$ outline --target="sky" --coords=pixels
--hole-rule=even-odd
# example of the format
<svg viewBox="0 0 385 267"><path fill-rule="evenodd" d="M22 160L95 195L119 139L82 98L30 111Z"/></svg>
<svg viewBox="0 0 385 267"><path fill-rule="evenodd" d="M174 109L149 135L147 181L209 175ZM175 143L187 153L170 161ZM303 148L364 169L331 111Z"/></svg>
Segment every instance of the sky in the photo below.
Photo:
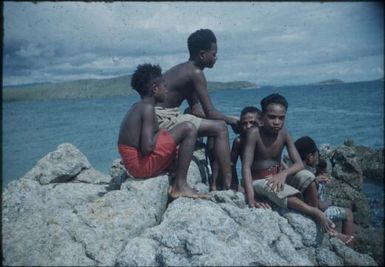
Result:
<svg viewBox="0 0 385 267"><path fill-rule="evenodd" d="M3 86L97 78L108 78L132 74L138 64L146 63L159 64L164 71L175 65L188 60L187 37L200 28L209 28L216 34L218 47L218 59L213 69L204 69L207 80L223 82L236 81L248 81L261 85L291 85L312 83L332 79L338 79L348 82L373 80L384 77L384 5L377 2L125 2L4 2L3 7Z"/></svg>

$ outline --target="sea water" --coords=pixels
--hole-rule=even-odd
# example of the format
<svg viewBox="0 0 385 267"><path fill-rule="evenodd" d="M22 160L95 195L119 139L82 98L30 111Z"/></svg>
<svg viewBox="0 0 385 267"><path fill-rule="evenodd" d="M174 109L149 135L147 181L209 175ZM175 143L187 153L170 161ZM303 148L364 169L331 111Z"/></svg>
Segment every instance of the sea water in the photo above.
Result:
<svg viewBox="0 0 385 267"><path fill-rule="evenodd" d="M67 142L71 143L84 153L93 167L107 174L113 161L119 157L117 149L117 138L121 121L131 104L139 100L139 96L135 95L120 97L98 98L67 100L37 101L3 102L3 117L2 174L3 188L12 180L21 177L35 165L37 161L50 152L56 149L58 145ZM343 84L296 86L274 88L270 87L231 90L211 92L210 96L216 108L226 114L238 116L245 106L253 105L260 108L260 100L265 96L271 93L279 93L287 98L289 105L285 124L291 133L294 140L304 135L309 135L319 144L327 143L334 146L341 145L347 139L354 140L355 144L363 145L373 148L383 148L384 144L383 134L384 130L384 81ZM378 192L369 186L371 195L377 195L382 192L383 198L383 186ZM229 127L230 145L235 135ZM184 102L182 109L187 106Z"/></svg>

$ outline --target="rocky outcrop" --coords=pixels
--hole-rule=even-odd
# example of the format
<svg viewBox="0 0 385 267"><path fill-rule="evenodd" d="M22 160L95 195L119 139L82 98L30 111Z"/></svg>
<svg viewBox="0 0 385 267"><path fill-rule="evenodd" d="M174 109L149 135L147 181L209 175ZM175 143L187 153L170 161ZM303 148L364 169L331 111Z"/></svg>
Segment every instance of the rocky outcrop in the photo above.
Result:
<svg viewBox="0 0 385 267"><path fill-rule="evenodd" d="M362 190L363 181L377 181L380 187L383 179L383 150L375 150L360 146L356 146L351 142L345 142L345 145L333 147L325 143L319 147L321 157L325 159L327 163L327 170L330 175L332 182L326 186L326 193L329 199L337 205L344 206L351 206L353 211L355 227L355 238L354 249L360 252L364 252L374 257L379 265L384 265L384 259L383 253L384 243L383 227L374 227L372 221L373 213L369 205L368 200ZM383 198L382 203L378 203L378 207L383 209Z"/></svg>
<svg viewBox="0 0 385 267"><path fill-rule="evenodd" d="M167 194L170 179L165 175L145 180L132 179L118 160L114 161L109 175L103 174L92 168L83 154L70 144L63 144L45 157L29 172L23 177L10 183L3 192L2 238L3 242L3 265L98 266L155 266L172 265L177 266L294 265L324 265L328 266L357 265L362 266L377 265L372 257L347 247L340 241L323 234L313 221L305 216L289 210L278 211L247 208L243 194L230 191L209 192L209 199L194 200L186 198L178 198L170 203ZM196 164L202 156L202 151L197 151L195 155L197 160L191 163L188 176L188 183L199 190L208 192L208 186L202 182L202 168Z"/></svg>

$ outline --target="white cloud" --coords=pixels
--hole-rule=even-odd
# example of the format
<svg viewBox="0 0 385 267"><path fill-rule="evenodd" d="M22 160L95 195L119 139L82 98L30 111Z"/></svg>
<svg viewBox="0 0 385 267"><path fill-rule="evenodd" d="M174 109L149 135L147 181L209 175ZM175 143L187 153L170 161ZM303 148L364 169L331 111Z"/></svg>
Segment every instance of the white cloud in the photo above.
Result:
<svg viewBox="0 0 385 267"><path fill-rule="evenodd" d="M298 83L316 81L321 77L341 75L345 81L364 79L376 76L383 76L383 7L374 3L356 2L321 3L271 2L143 2L39 2L35 4L28 2L4 2L4 25L3 82L7 84L23 81L30 82L71 79L75 77L106 77L113 74L122 75L132 71L136 65L145 62L158 63L165 70L188 59L187 42L188 35L199 28L211 28L217 35L219 49L218 54L219 60L214 68L206 71L209 80L229 81L242 79L268 84Z"/></svg>

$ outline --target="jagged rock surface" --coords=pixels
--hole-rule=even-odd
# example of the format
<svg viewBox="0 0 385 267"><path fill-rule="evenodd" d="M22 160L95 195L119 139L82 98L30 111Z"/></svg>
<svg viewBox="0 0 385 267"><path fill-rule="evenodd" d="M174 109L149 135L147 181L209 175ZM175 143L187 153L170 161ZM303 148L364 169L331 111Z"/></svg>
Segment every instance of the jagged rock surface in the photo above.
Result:
<svg viewBox="0 0 385 267"><path fill-rule="evenodd" d="M313 220L295 212L285 210L277 211L258 209L251 209L246 206L243 194L230 191L210 192L208 200L196 200L180 198L168 203L167 191L169 184L169 177L165 175L145 180L136 180L129 177L119 162L114 160L110 175L103 174L93 169L83 154L70 144L63 144L45 157L29 172L23 177L10 183L3 193L2 237L3 241L3 265L100 266L122 265L126 266L199 265L207 266L262 265L377 265L369 255L359 253L347 247L341 242L322 234ZM201 181L201 173L196 162L191 162L188 180L190 185L207 192L207 185ZM109 186L105 183L110 180Z"/></svg>

